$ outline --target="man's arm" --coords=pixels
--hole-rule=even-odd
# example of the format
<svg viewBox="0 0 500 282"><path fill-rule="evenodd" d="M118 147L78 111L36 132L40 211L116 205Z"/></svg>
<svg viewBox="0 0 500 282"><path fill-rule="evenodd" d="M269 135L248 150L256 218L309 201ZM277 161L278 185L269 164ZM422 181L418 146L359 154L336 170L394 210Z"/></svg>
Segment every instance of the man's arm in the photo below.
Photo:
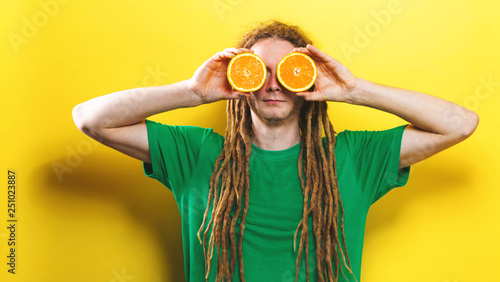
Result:
<svg viewBox="0 0 500 282"><path fill-rule="evenodd" d="M417 163L468 138L475 130L480 119L476 113L449 101L433 96L413 91L386 86L360 79L356 87L349 96L348 103L371 107L394 114L411 123L404 131L402 139L399 168L402 168Z"/></svg>
<svg viewBox="0 0 500 282"><path fill-rule="evenodd" d="M225 99L241 98L249 94L232 90L226 78L226 72L228 61L237 54L250 51L245 49L229 48L216 54L199 67L191 79L168 85L153 87L136 88L117 92L92 99L76 106L73 110L73 116L76 126L83 132L92 138L103 144L142 161L151 162L146 125L144 119L155 114L185 107L192 107Z"/></svg>
<svg viewBox="0 0 500 282"><path fill-rule="evenodd" d="M299 48L292 50L305 53L311 56L318 65L318 77L315 84L315 92L296 93L308 100L342 102L370 107L385 111L396 115L411 123L404 131L402 139L399 168L403 168L423 160L464 140L474 132L480 119L476 113L456 104L437 97L413 91L386 86L355 77L344 65L313 46L308 44L307 48Z"/></svg>
<svg viewBox="0 0 500 282"><path fill-rule="evenodd" d="M117 92L92 99L76 106L73 110L73 116L76 126L87 135L103 144L142 161L151 162L147 134L146 125L144 119L155 114L179 108L196 106L201 104L200 98L188 90L187 81L183 81L175 84L162 86L131 89Z"/></svg>

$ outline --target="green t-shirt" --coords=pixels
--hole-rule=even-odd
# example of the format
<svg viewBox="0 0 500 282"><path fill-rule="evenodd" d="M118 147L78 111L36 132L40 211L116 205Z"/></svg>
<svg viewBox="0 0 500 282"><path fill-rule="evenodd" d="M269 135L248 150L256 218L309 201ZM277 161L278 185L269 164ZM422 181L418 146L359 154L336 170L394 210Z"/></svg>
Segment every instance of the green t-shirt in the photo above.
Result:
<svg viewBox="0 0 500 282"><path fill-rule="evenodd" d="M296 263L297 254L293 248L293 236L302 217L303 207L303 199L297 165L300 148L300 143L290 148L280 151L269 151L261 149L252 144L252 154L250 160L250 174L249 207L244 230L242 246L244 269L246 281L295 281ZM208 129L190 126L170 126L146 120L152 164L144 163L145 174L158 180L172 191L177 202L182 221L182 232L186 281L204 281L205 264L202 247L199 242L197 236L207 204L209 185L215 162L223 147L224 137ZM361 261L366 218L370 206L393 188L405 185L409 176L410 166L399 170L399 160L402 135L406 124L392 129L381 131L344 131L337 134L335 149L339 187L344 210L344 227L347 247L353 273L360 282ZM316 272L314 235L310 229L309 256L310 280L316 282ZM346 279L339 271L339 281L356 281L340 260ZM209 281L215 281L217 254L214 250ZM305 268L305 254L301 259L299 281L306 281ZM239 281L239 269L237 261L233 281ZM297 248L300 237L300 232L297 236ZM308 225L312 229L312 219ZM236 235L240 226L238 221Z"/></svg>

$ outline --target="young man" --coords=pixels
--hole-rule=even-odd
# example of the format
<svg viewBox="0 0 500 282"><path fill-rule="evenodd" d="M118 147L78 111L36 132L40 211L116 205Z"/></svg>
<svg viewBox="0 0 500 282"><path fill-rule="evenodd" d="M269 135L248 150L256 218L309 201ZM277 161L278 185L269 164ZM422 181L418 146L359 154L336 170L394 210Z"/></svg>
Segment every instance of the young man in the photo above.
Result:
<svg viewBox="0 0 500 282"><path fill-rule="evenodd" d="M144 162L145 174L161 182L173 192L181 213L186 277L186 281L296 281L359 281L365 222L369 206L393 188L405 185L408 179L410 166L462 141L473 133L478 123L477 114L458 105L426 94L380 85L354 76L344 65L311 45L311 41L296 27L273 21L264 23L245 35L237 48L230 48L217 53L198 68L191 79L170 85L125 90L93 99L75 107L73 114L77 127L86 134L106 145ZM335 134L327 114L327 101L367 106L394 114L411 123L383 131L346 131ZM208 129L186 126L170 126L144 120L151 115L184 107L192 107L227 99L228 126L224 137ZM280 85L276 76L276 67L281 58L293 51L304 52L314 59L318 67L318 78L311 92L291 93ZM263 87L254 93L242 93L231 89L226 77L227 65L231 57L243 52L253 52L262 58L267 67L268 77Z"/></svg>

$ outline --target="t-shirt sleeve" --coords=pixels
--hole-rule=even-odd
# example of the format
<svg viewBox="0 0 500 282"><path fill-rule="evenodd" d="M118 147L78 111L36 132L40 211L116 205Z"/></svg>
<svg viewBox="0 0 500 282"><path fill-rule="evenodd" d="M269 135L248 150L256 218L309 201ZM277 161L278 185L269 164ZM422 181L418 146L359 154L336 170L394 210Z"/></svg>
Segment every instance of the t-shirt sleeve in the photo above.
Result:
<svg viewBox="0 0 500 282"><path fill-rule="evenodd" d="M188 185L198 162L199 155L203 145L207 140L217 134L213 130L194 126L177 126L167 125L152 121L146 120L149 147L151 158L151 163L144 162L143 165L145 175L158 180L174 193L176 197L181 194L183 189Z"/></svg>
<svg viewBox="0 0 500 282"><path fill-rule="evenodd" d="M345 131L347 142L354 167L356 171L356 178L362 194L370 205L374 203L388 192L394 188L403 186L407 183L409 176L410 166L399 169L399 164L402 136L407 124L390 129L381 131Z"/></svg>

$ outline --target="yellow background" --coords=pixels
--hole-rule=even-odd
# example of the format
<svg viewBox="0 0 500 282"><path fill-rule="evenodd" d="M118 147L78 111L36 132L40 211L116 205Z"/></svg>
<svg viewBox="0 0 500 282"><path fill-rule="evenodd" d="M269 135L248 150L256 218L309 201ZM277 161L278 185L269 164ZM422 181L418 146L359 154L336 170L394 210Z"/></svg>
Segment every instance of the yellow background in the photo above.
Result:
<svg viewBox="0 0 500 282"><path fill-rule="evenodd" d="M355 75L380 83L419 91L441 97L476 111L480 117L479 127L470 139L412 167L408 184L389 193L372 207L367 221L361 280L369 282L406 281L464 282L469 281L499 281L500 224L499 183L495 176L500 170L498 143L500 64L500 1L388 1L266 0L110 1L43 0L39 1L1 1L0 8L1 153L0 228L0 281L180 281L184 280L180 219L172 194L158 182L144 176L141 163L92 141L75 127L71 114L73 106L94 97L130 88L166 84L189 78L200 64L219 50L233 46L238 36L255 22L275 18L298 24L311 35L317 46L348 66ZM382 130L406 123L395 116L365 107L330 103L329 111L336 130ZM225 102L220 102L193 109L182 109L154 116L154 120L166 123L212 127L221 134L225 127ZM17 171L17 275L7 274L7 169Z"/></svg>

